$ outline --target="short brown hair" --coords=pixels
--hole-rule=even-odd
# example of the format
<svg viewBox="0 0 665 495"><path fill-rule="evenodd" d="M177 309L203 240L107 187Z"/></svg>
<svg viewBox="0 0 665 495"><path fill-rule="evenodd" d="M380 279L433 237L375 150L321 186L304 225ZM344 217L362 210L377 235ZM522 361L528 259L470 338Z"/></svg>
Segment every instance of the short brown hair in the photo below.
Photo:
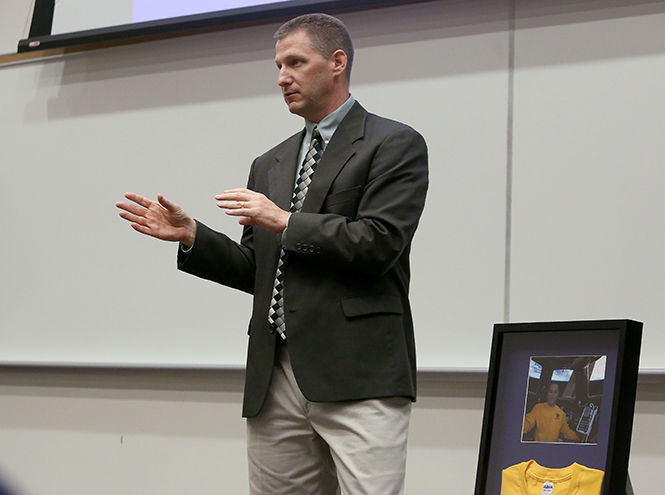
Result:
<svg viewBox="0 0 665 495"><path fill-rule="evenodd" d="M351 69L354 56L354 51L352 41L346 26L338 19L330 15L319 13L301 15L292 19L283 24L274 34L274 39L280 40L298 31L303 30L307 33L313 47L327 59L337 50L343 50L347 56L347 63L346 70L347 80L350 80Z"/></svg>

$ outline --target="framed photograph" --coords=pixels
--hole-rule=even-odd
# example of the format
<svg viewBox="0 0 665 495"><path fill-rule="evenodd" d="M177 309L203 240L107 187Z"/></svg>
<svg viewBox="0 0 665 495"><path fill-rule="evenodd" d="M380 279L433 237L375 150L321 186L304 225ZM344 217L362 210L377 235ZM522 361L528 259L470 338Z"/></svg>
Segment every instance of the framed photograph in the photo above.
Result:
<svg viewBox="0 0 665 495"><path fill-rule="evenodd" d="M597 321L577 321L498 324L494 327L475 491L475 495L549 495L556 492L613 495L625 495L628 479L627 473L643 323L630 320L601 320Z"/></svg>

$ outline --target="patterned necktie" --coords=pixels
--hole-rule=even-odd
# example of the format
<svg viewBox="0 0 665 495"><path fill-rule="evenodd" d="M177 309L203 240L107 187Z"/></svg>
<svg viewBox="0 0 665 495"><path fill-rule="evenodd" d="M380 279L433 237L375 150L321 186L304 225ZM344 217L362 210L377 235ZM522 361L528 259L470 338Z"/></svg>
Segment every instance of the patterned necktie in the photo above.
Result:
<svg viewBox="0 0 665 495"><path fill-rule="evenodd" d="M316 127L313 130L309 148L299 173L294 190L289 211L293 213L299 212L301 209L314 173L315 172L323 152L322 139ZM285 327L283 293L284 286L283 281L284 277L283 268L286 256L284 249L281 249L273 288L272 297L269 310L268 319L273 329L279 334L282 339L286 340Z"/></svg>

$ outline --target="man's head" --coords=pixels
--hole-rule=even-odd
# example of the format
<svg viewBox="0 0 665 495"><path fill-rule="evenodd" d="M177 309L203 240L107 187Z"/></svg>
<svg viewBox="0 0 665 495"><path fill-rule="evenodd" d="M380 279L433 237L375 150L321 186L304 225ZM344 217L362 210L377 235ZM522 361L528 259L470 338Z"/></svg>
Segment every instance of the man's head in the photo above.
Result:
<svg viewBox="0 0 665 495"><path fill-rule="evenodd" d="M339 19L326 14L317 13L313 14L306 14L290 20L283 24L274 34L274 39L278 41L298 31L304 31L308 36L312 47L318 51L323 57L327 59L337 50L342 50L346 55L347 59L346 70L347 82L350 81L351 70L354 57L354 49L350 35L345 25Z"/></svg>
<svg viewBox="0 0 665 495"><path fill-rule="evenodd" d="M276 55L275 59L279 72L278 83L291 112L317 122L334 110L348 98L349 90L349 78L353 54L353 49L350 37L344 25L336 18L323 14L308 14L291 20L281 26L275 34L276 44Z"/></svg>
<svg viewBox="0 0 665 495"><path fill-rule="evenodd" d="M559 395L559 386L555 383L550 383L550 384L547 391L546 400L549 405L552 406L556 405Z"/></svg>

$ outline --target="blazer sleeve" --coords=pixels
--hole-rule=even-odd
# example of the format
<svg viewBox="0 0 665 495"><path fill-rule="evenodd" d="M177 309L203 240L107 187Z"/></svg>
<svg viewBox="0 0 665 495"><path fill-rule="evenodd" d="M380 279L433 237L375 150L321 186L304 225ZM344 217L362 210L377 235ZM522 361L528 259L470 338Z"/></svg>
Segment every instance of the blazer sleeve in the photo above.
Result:
<svg viewBox="0 0 665 495"><path fill-rule="evenodd" d="M355 218L325 212L317 213L300 212L292 215L282 242L285 251L316 257L322 262L333 264L359 272L382 274L390 270L410 244L423 209L428 183L427 147L421 135L409 127L405 126L385 136L375 150Z"/></svg>
<svg viewBox="0 0 665 495"><path fill-rule="evenodd" d="M186 252L179 248L177 260L178 269L196 276L209 280L252 294L254 293L256 266L254 247L254 227L245 225L240 244L224 234L213 230L197 220L197 225L195 241L191 249ZM251 167L248 188L252 189L254 184L253 173L254 166Z"/></svg>

